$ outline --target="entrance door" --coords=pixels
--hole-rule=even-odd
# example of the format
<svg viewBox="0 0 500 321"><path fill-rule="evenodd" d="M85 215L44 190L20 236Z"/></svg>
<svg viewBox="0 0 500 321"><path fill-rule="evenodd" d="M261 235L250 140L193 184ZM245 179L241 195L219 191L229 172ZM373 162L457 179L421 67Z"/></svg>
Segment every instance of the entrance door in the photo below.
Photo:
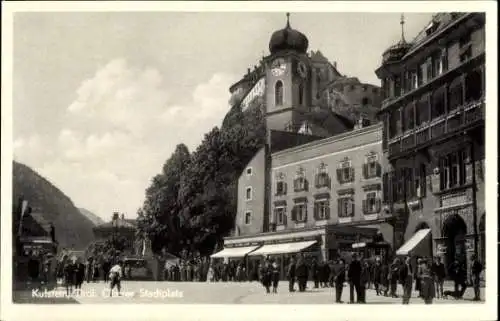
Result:
<svg viewBox="0 0 500 321"><path fill-rule="evenodd" d="M454 214L449 216L446 220L443 225L443 236L447 239L445 240L447 247L445 259L445 264L448 268L456 260L460 263L464 264L464 266L467 266L466 262L467 262L466 250L465 237L467 229L464 221L458 214Z"/></svg>

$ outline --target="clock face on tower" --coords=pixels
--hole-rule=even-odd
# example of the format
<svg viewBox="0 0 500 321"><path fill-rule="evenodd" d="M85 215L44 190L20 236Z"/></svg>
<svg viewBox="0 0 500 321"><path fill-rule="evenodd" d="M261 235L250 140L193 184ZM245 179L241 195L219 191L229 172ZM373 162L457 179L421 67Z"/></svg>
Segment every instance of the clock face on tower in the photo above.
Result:
<svg viewBox="0 0 500 321"><path fill-rule="evenodd" d="M282 58L278 58L272 62L271 69L272 74L275 76L280 76L285 73L285 72L287 68L285 60Z"/></svg>

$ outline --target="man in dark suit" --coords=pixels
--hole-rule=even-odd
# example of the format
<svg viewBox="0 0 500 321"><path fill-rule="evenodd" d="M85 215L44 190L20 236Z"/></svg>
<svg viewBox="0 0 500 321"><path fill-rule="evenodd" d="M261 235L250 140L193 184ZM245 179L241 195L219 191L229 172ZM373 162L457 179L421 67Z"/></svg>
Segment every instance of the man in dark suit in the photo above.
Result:
<svg viewBox="0 0 500 321"><path fill-rule="evenodd" d="M361 297L360 299L361 287L360 289L361 274L362 268L361 263L358 259L358 257L356 253L354 253L352 257L352 261L349 266L348 273L348 279L350 287L350 303L354 303L354 289L356 292L356 297L359 304L360 302Z"/></svg>

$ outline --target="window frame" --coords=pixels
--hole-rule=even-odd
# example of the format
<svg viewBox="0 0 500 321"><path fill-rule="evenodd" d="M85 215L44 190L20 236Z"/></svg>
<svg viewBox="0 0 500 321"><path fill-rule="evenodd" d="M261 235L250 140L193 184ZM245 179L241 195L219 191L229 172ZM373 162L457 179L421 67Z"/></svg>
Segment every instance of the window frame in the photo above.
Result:
<svg viewBox="0 0 500 321"><path fill-rule="evenodd" d="M284 102L284 85L282 80L277 80L274 86L274 98L275 106L283 106ZM280 91L277 90L280 89Z"/></svg>
<svg viewBox="0 0 500 321"><path fill-rule="evenodd" d="M253 168L251 167L247 167L245 173L246 171L246 175L248 176L252 176L253 174Z"/></svg>
<svg viewBox="0 0 500 321"><path fill-rule="evenodd" d="M244 223L246 225L250 225L252 220L252 211L248 210L246 212L245 210ZM247 221L247 217L249 217L249 218Z"/></svg>
<svg viewBox="0 0 500 321"><path fill-rule="evenodd" d="M278 205L280 206L275 206L274 211L276 225L285 225L286 217L285 219L286 213L286 206L284 205ZM280 215L281 213L281 221L280 218L279 213Z"/></svg>
<svg viewBox="0 0 500 321"><path fill-rule="evenodd" d="M354 217L354 211L352 210L354 202L354 198L353 195L344 195L346 196L341 196L337 199L340 204L340 210L338 214L339 219L340 218L350 218ZM346 210L345 212L344 214L344 210Z"/></svg>
<svg viewBox="0 0 500 321"><path fill-rule="evenodd" d="M253 198L253 190L252 186L247 186L245 189L245 200L247 201L251 201ZM249 194L250 192L250 196L249 198Z"/></svg>

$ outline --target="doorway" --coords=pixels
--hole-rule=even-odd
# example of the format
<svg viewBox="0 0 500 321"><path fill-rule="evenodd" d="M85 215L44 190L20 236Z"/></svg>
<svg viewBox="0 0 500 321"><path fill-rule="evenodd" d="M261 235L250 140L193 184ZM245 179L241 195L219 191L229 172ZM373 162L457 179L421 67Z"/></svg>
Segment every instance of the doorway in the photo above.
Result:
<svg viewBox="0 0 500 321"><path fill-rule="evenodd" d="M445 239L447 249L445 257L445 264L448 268L455 260L467 267L466 246L465 238L467 231L467 227L463 219L457 214L453 214L448 217L443 224L443 235Z"/></svg>

